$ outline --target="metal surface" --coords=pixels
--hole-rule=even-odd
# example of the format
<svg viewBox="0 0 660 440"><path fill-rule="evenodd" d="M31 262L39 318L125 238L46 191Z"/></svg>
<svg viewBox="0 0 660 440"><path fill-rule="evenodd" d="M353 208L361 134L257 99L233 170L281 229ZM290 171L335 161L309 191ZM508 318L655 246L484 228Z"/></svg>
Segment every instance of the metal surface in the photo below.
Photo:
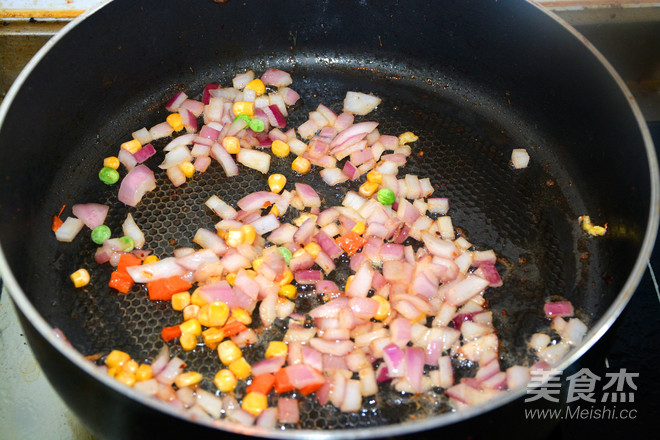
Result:
<svg viewBox="0 0 660 440"><path fill-rule="evenodd" d="M28 1L24 0L2 0L0 3L0 18L11 18L22 17L58 19L70 19L78 16L85 11L100 3L100 0L32 0Z"/></svg>
<svg viewBox="0 0 660 440"><path fill-rule="evenodd" d="M3 289L0 296L0 369L0 438L8 440L34 440L39 439L62 440L93 440L94 438L75 416L66 406L50 385L29 346L20 327L16 313L7 292Z"/></svg>
<svg viewBox="0 0 660 440"><path fill-rule="evenodd" d="M418 164L421 175L446 167L434 183L445 186L456 213L456 223L466 228L471 241L494 247L515 265L529 245L535 249L532 266L518 266L507 275L510 280L521 279L521 273L525 273L525 279L542 287L549 280L559 290L573 292L585 315L600 316L620 285L606 286L599 269L607 266L607 262L600 260L597 242L561 241L578 235L572 220L585 209L581 194L575 192L582 182L571 178L575 169L555 160L559 153L550 148L545 133L540 135L524 123L509 116L507 106L490 108L488 100L480 100L469 92L458 92L462 86L449 76L450 90L446 91L439 83L426 83L429 73L390 63L380 64L369 59L373 74L361 71L365 58L338 57L332 53L325 61L299 50L294 60L270 58L270 64L291 68L296 78L304 78L299 87L304 96L315 95L326 103L338 103L338 97L349 88L366 87L383 96L392 107L383 106L384 113L373 118L385 118L384 131L396 120L422 127L419 131L433 144L424 146L426 156ZM111 333L115 343L130 339L119 316L126 306L139 308L144 305L129 303L135 298L120 300L100 294L97 298L80 300L82 304L97 300L105 304L101 310L114 310L103 320L89 324L85 323L85 316L99 314L94 306L71 306L71 292L65 292L60 280L54 280L57 286L54 298L34 298L45 306L41 308L54 325L61 327L83 351L99 349L98 338L105 344ZM54 185L44 199L49 201L43 209L47 212L70 198L83 199L98 194L98 187L83 185L93 180L94 168L88 167L63 186ZM536 175L511 176L505 154L512 146L522 144L531 146L542 167ZM54 251L34 245L36 267L60 268L65 271L76 261L70 257L78 255L75 248ZM125 132L138 119L148 126L163 115L146 115L137 111L120 123L109 113L110 124L99 127L99 133L107 134L119 127ZM166 233L181 233L179 225L166 225L189 211L173 202L172 211L156 222L169 228ZM99 147L86 160L93 164L112 148L120 134L109 140L104 135L94 143ZM94 328L98 322L119 326L121 331L96 334L90 339L83 336L86 328ZM37 272L38 276L28 290L52 290L53 284L46 274ZM577 260L567 265L561 256L569 252L576 256L576 245L591 254L589 261ZM78 159L72 157L62 160L59 175L68 178ZM587 291L610 291L604 304L588 299L589 295L582 290L586 286ZM246 61L241 60L235 65L223 65L223 71L209 73L215 78L222 78ZM73 309L84 323L62 319ZM497 183L505 199L493 198L492 183ZM409 111L414 104L423 110L420 116L408 111L397 112L394 107ZM53 300L66 311L58 318L57 311L52 310ZM171 197L172 193L156 193L153 197L161 201ZM485 237L479 235L483 224L489 225ZM547 293L539 292L536 300L541 304ZM213 189L216 193L229 189L222 185ZM474 116L472 110L477 108L486 115ZM199 84L193 82L189 89L199 91ZM47 224L39 221L37 228L47 228ZM629 291L634 283L629 281L624 290ZM418 101L426 93L431 99ZM462 105L457 104L457 94L463 101ZM460 186L456 180L459 176L464 179ZM179 192L187 194L188 185ZM435 166L427 157L436 158ZM313 98L307 105L314 107ZM392 124L391 130L400 129Z"/></svg>
<svg viewBox="0 0 660 440"><path fill-rule="evenodd" d="M617 23L636 23L657 21L660 17L660 3L652 0L538 0L538 3L559 15L573 25Z"/></svg>
<svg viewBox="0 0 660 440"><path fill-rule="evenodd" d="M4 98L5 94L29 59L64 25L55 23L30 23L22 21L20 22L6 22L0 26L0 101Z"/></svg>

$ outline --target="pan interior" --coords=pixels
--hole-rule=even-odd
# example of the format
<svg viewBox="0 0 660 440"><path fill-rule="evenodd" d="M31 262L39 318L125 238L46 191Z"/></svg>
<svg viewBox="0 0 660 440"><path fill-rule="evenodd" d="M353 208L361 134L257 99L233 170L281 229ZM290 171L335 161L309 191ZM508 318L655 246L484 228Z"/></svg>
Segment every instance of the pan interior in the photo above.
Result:
<svg viewBox="0 0 660 440"><path fill-rule="evenodd" d="M302 102L290 111L289 127L297 127L320 102L339 113L346 90L372 92L384 101L374 112L357 120L378 120L380 133L397 135L410 130L419 136L407 165L399 173L430 177L437 197L448 197L453 224L478 249L495 249L505 286L486 291L501 344L501 367L531 362L526 343L532 333L550 330L541 308L548 299L565 298L572 301L580 318L590 325L597 308L585 299L599 290L612 290L601 277L599 248L595 241L587 240L578 228L577 217L584 213L584 203L566 170L557 162L551 138L515 119L507 109L473 95L460 94L422 73L378 63L366 70L348 59L338 63L303 57L280 61L280 67L291 72ZM159 257L170 256L176 247L194 246L191 240L199 226L210 229L219 220L203 203L213 194L233 205L247 193L267 189L266 176L240 166L240 175L229 180L215 161L205 174L197 175L178 189L172 186L163 172L156 172L158 188L147 194L137 208L128 208L116 200L117 188L104 186L96 176L103 157L116 154L118 146L132 131L161 122L166 114L163 107L175 86L148 98L126 103L125 111L108 115L104 121L83 139L61 165L53 184L44 197L43 212L26 250L30 263L24 287L41 313L53 326L62 330L77 349L87 356L120 348L140 360L154 357L162 345L160 329L180 322L181 316L165 303L150 302L143 288L135 286L128 295L119 295L107 287L112 267L94 263L95 246L85 229L73 243L56 243L50 231L50 218L65 204L64 218L73 204L95 202L111 206L106 223L116 236L121 233L121 224L129 211L145 234L148 248ZM365 400L362 412L345 415L334 408L318 406L314 397L302 398L300 427L312 429L352 428L403 422L450 409L440 389L418 398L400 394L383 383L379 395ZM273 158L270 173L283 173L291 183L299 181L313 185L327 206L339 204L347 190L357 190L360 181L329 188L315 171L305 176L294 176L289 169L292 158ZM172 351L186 361L189 369L205 374L204 388L216 391L211 381L220 366L217 356L204 347L185 353L173 344ZM233 72L239 72L247 61L205 74L205 78L182 87L190 97L200 99L203 82L230 83ZM250 363L262 358L268 338L282 338L288 321L278 321L245 355ZM512 148L526 148L532 157L529 169L513 170L509 163ZM74 289L67 276L82 266L92 274L92 283L82 289ZM296 302L298 311L304 313L321 302L312 289L304 289ZM470 364L456 365L459 376L473 373ZM146 163L154 170L163 159L162 151ZM348 274L339 270L335 278L341 285ZM159 151L167 141L154 142Z"/></svg>

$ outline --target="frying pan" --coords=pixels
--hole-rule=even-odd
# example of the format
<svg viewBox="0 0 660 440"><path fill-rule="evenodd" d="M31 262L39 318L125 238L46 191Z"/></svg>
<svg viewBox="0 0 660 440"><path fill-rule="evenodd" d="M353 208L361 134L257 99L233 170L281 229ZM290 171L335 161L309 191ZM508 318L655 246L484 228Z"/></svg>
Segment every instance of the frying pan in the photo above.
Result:
<svg viewBox="0 0 660 440"><path fill-rule="evenodd" d="M410 130L421 136L406 172L431 177L437 195L450 198L452 220L476 247L496 250L505 287L487 292L500 336L502 367L530 361L525 344L532 333L550 329L541 308L548 299L566 298L575 305L577 315L591 327L587 337L557 367L564 370L608 330L635 290L653 246L658 225L658 170L652 142L635 101L609 64L577 32L532 3L500 1L316 1L244 2L116 0L90 12L52 39L27 67L8 94L0 110L0 231L2 276L19 311L26 335L46 375L71 409L99 436L110 438L172 437L197 433L291 438L390 437L439 429L470 435L490 433L503 421L500 411L519 405L524 391L512 392L477 407L450 413L441 393L429 401L384 390L355 415L317 406L311 398L301 402L301 429L266 431L222 421L213 426L189 421L163 403L148 400L97 371L83 356L121 348L140 360L153 357L159 349L158 329L179 319L166 305L151 303L137 290L126 296L113 294L106 286L110 269L92 264L94 245L81 236L68 245L54 241L49 222L64 204L99 202L112 205L107 224L116 231L127 212L132 212L156 255L169 255L175 247L190 245L195 228L216 222L202 204L213 193L232 203L248 193L265 187L265 177L244 172L235 180L226 180L217 168L175 190L158 175L158 189L147 195L137 209L128 209L116 200L116 193L95 178L102 158L114 153L131 132L165 120L164 104L177 89L197 98L206 82L229 84L233 74L250 69L280 68L291 72L303 102L291 112L290 126L298 126L320 102L338 110L348 89L377 94L384 102L368 119L381 121L380 132L394 134ZM192 368L211 378L218 366L202 350L181 354ZM577 217L584 214L609 225L606 237L592 239L579 228ZM512 148L527 148L532 158L529 169L513 171L507 162ZM87 266L95 279L83 291L72 288L67 274ZM326 201L354 188L348 185L322 190ZM315 306L314 294L307 292L299 301L299 308ZM288 172L285 163L275 161L271 172ZM54 336L53 327L62 330L72 346ZM305 180L321 190L325 185L312 175ZM264 347L258 344L246 356L257 357Z"/></svg>

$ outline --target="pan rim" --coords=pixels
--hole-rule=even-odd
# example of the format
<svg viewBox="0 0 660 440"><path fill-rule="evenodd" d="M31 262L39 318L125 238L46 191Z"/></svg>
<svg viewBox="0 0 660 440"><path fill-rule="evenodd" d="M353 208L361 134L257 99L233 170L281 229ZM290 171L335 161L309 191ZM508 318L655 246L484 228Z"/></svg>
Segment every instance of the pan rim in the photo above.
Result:
<svg viewBox="0 0 660 440"><path fill-rule="evenodd" d="M300 430L268 430L254 426L246 426L225 420L220 420L220 426L191 420L165 403L142 395L131 388L126 387L107 375L102 373L79 352L54 335L53 328L41 315L31 303L13 275L3 250L0 245L0 273L14 304L44 339L62 355L87 374L119 394L157 411L162 412L185 421L239 434L271 438L283 438L310 439L386 437L402 435L438 428L463 421L505 405L524 396L526 388L508 392L482 404L459 411L441 414L411 422L366 428L355 428L338 431ZM607 332L623 310L634 293L645 271L656 240L660 218L660 176L655 149L647 126L637 102L623 80L601 53L581 34L561 18L532 0L526 1L555 21L570 33L592 53L615 81L626 98L639 127L645 146L650 175L650 208L643 243L632 270L615 300L600 319L594 324L581 344L570 352L557 367L558 371L564 370L583 355ZM11 87L0 107L0 128L14 99L28 77L44 56L69 32L85 19L109 4L113 0L106 0L72 21L46 43L28 63Z"/></svg>

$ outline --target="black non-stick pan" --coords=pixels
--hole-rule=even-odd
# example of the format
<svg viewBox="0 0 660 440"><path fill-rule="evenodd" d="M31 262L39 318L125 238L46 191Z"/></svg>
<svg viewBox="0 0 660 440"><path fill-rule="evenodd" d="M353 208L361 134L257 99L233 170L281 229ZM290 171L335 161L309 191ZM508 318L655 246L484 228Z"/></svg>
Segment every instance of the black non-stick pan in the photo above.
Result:
<svg viewBox="0 0 660 440"><path fill-rule="evenodd" d="M172 408L144 398L96 371L84 355L105 354L116 347L139 359L151 359L161 347L160 329L181 319L165 304L152 303L138 286L127 295L118 295L106 286L112 268L93 263L95 244L81 235L72 243L57 243L50 229L52 216L76 203L97 202L111 205L107 224L115 231L130 211L147 236L147 248L164 257L180 246L190 246L197 227L212 228L217 219L203 204L214 193L230 203L266 186L266 177L243 169L237 178L227 179L218 165L179 188L171 187L164 173L157 173L158 189L148 194L135 209L118 202L115 190L98 181L99 164L136 130L165 120L164 103L179 89L198 99L206 82L229 84L236 73L273 67L289 71L303 100L291 111L289 126L297 127L320 102L339 112L347 90L374 93L384 101L367 119L380 121L380 133L395 134L410 130L420 136L405 172L430 177L437 196L449 197L453 222L476 247L495 249L505 286L487 292L501 343L501 366L532 363L526 342L533 333L550 330L543 313L543 303L554 298L571 300L579 317L592 329L583 343L558 367L567 367L605 333L634 291L654 242L657 226L657 165L652 145L636 104L611 67L575 32L531 3L499 1L332 1L229 2L173 1L114 1L76 21L48 43L17 81L0 111L0 231L3 277L23 317L23 325L44 371L68 404L97 434L111 438L136 438L162 430L167 434L214 429L182 420ZM300 429L267 432L222 422L217 426L232 433L274 437L383 437L430 430L474 418L521 396L512 393L480 407L452 413L442 393L415 398L384 388L377 398L365 402L363 411L352 415L318 405L313 397L302 400ZM313 185L331 205L360 183L328 188L315 173L302 177L289 174L289 160L275 159L270 170ZM184 353L173 346L173 351L208 378L203 386L215 390L210 380L218 367L216 356L204 349ZM580 214L609 225L606 237L591 238L578 224ZM528 169L513 170L508 162L513 148L526 148L532 159ZM82 266L92 272L93 282L83 289L74 289L67 276ZM314 291L305 291L297 301L300 311L319 303ZM263 355L263 340L245 352L250 361ZM287 327L282 320L268 334L277 338ZM72 347L54 337L53 328L62 330ZM148 163L153 168L163 159L160 153ZM476 427L462 424L464 434ZM465 365L458 374L471 373ZM492 429L491 420L480 427Z"/></svg>

